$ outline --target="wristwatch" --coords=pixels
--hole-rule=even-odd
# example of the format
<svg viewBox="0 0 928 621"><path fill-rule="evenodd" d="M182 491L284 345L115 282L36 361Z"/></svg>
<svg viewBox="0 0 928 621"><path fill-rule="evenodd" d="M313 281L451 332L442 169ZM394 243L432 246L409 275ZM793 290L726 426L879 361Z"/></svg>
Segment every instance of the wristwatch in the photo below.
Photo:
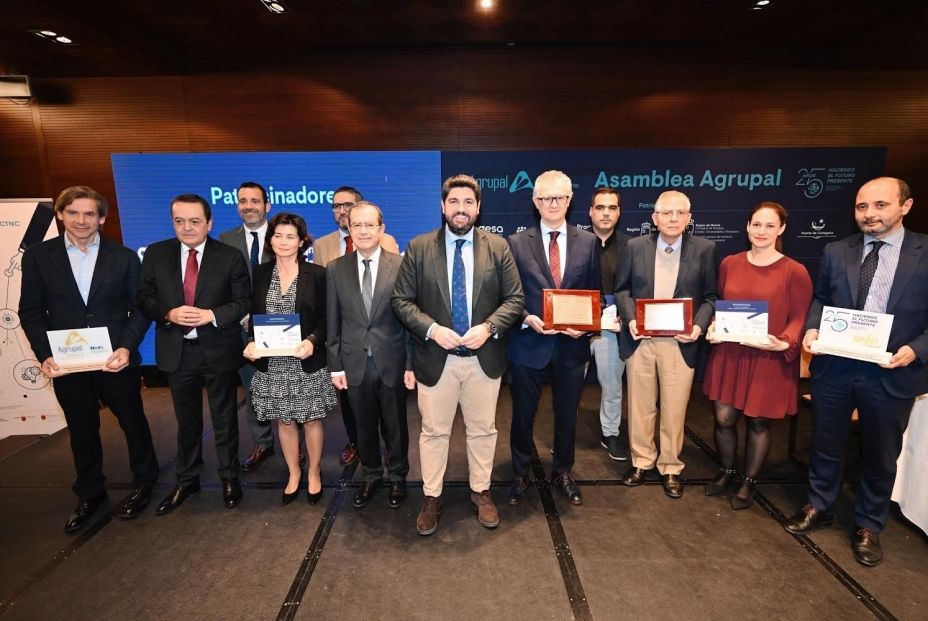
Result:
<svg viewBox="0 0 928 621"><path fill-rule="evenodd" d="M490 321L485 321L483 325L486 327L491 337L496 337L498 332L496 326Z"/></svg>

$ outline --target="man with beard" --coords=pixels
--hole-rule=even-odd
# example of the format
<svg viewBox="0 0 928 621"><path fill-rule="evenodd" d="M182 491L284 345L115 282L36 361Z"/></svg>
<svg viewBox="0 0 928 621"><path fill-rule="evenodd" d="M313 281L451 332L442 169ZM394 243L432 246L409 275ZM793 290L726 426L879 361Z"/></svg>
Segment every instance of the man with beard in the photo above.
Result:
<svg viewBox="0 0 928 621"><path fill-rule="evenodd" d="M856 408L862 449L859 486L854 513L853 557L861 564L875 567L884 556L878 537L886 522L903 437L915 397L928 391L928 236L905 229L902 220L914 204L909 186L900 179L885 177L865 182L856 195L855 218L861 232L827 245L807 320L803 348L812 354L825 305L893 315L887 350L893 354L888 363L880 364L830 355L816 355L811 364L814 431L810 458L808 503L784 525L793 534L806 534L834 522L831 510L841 490L845 442L849 432L852 413Z"/></svg>
<svg viewBox="0 0 928 621"><path fill-rule="evenodd" d="M499 525L498 513L489 492L497 435L495 415L501 376L506 367L507 330L521 317L524 298L517 268L505 239L474 227L480 208L480 186L472 176L458 175L444 180L441 193L445 226L411 240L399 270L393 295L393 308L410 333L413 344L413 369L418 385L418 405L422 419L419 441L424 500L416 525L420 536L435 533L442 508L442 492L452 426L459 404L466 431L471 500L480 524L489 529Z"/></svg>

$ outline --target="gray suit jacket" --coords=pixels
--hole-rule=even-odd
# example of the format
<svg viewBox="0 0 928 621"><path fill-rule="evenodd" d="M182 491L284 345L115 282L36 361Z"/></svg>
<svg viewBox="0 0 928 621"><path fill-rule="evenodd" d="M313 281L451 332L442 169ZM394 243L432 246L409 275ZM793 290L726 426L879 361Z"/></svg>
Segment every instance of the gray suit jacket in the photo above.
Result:
<svg viewBox="0 0 928 621"><path fill-rule="evenodd" d="M450 296L445 245L445 226L417 237L408 245L398 274L392 300L394 310L409 331L413 346L413 367L417 380L428 386L434 386L442 374L447 356L446 351L425 335L433 322L446 327L452 326ZM509 328L521 319L524 297L518 270L507 243L502 237L474 228L474 265L471 322L472 327L490 321L497 327L497 338L489 338L478 351L477 356L482 369L488 377L496 378L501 376L506 367L507 359L506 350Z"/></svg>
<svg viewBox="0 0 928 621"><path fill-rule="evenodd" d="M237 227L225 231L219 234L218 241L234 247L241 251L246 263L250 277L252 272L252 267L246 239L247 232L243 224ZM266 263L270 261L275 257L269 245L265 244L259 263Z"/></svg>
<svg viewBox="0 0 928 621"><path fill-rule="evenodd" d="M366 345L370 347L374 363L384 384L392 388L402 384L404 370L411 369L411 358L407 357L407 334L402 324L393 312L391 298L396 278L402 258L397 254L381 250L374 286L370 315L365 311L357 265L361 259L356 251L337 258L326 267L327 296L327 336L328 368L330 372L345 371L349 386L356 386L362 383L367 363Z"/></svg>
<svg viewBox="0 0 928 621"><path fill-rule="evenodd" d="M331 261L341 256L340 245L340 233L338 229L330 233L315 240L313 244L313 262L324 267ZM384 233L381 239L381 247L385 250L395 254L399 254L399 249L395 238L388 234Z"/></svg>
<svg viewBox="0 0 928 621"><path fill-rule="evenodd" d="M653 298L655 279L655 255L657 248L656 236L636 237L628 241L620 263L620 270L616 278L616 306L624 324L619 339L621 359L628 359L636 350L639 343L632 338L628 328L628 322L635 319L636 299ZM717 295L717 279L718 265L716 244L706 239L684 234L682 240L680 264L673 298L691 298L693 302L694 324L699 325L704 336L712 319ZM681 353L688 366L695 368L698 355L698 342L680 344Z"/></svg>

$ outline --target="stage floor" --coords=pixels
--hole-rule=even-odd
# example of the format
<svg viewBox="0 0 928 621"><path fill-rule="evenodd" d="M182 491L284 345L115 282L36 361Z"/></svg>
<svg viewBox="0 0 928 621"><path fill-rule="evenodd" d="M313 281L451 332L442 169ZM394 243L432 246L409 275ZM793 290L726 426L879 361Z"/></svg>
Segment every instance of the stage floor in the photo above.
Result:
<svg viewBox="0 0 928 621"><path fill-rule="evenodd" d="M279 453L243 480L246 495L238 509L223 508L210 431L204 441L204 489L172 514L156 518L153 506L173 487L174 420L167 388L147 389L143 394L163 473L152 504L143 516L127 523L114 516L131 488L124 440L114 418L104 412L101 427L112 504L73 537L61 529L76 501L70 489L73 477L67 429L47 438L13 437L0 441L0 612L2 619L342 619L864 619L925 619L928 609L928 537L894 513L881 538L887 557L876 569L855 563L849 548L856 460L850 457L835 526L802 538L784 532L780 522L805 501L805 468L787 457L786 422L775 424L775 439L754 508L734 513L725 499L704 497L702 486L714 473L711 407L696 385L689 409L684 451L686 492L680 501L665 497L657 478L640 488L624 488L619 481L629 463L611 461L599 444L599 387L588 385L579 412L575 476L582 485L584 504L574 508L543 484L537 485L515 509L503 502L511 472L508 439L511 405L508 387L502 387L498 407L499 436L492 490L502 518L499 528L487 531L476 522L469 502L463 425L456 420L446 480L444 511L437 534L421 538L414 527L422 496L417 441L420 424L414 395L409 399L410 497L399 510L388 509L383 489L364 510L352 509L351 500L358 484L355 470L337 465L346 438L339 414L325 420L324 498L316 507L299 501L281 507L286 468ZM535 423L536 473L550 474L553 425L547 390ZM800 413L799 453L807 457L811 414ZM251 449L246 425L242 422L241 456ZM853 456L858 443L851 438L848 453Z"/></svg>

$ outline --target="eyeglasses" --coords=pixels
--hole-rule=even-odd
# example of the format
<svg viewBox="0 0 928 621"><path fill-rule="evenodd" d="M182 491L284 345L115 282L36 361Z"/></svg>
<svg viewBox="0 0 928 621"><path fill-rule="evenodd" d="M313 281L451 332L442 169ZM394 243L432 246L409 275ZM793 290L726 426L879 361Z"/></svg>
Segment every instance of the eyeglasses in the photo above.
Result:
<svg viewBox="0 0 928 621"><path fill-rule="evenodd" d="M544 206L549 206L553 204L557 205L564 204L571 198L569 195L564 195L560 196L547 196L533 197Z"/></svg>
<svg viewBox="0 0 928 621"><path fill-rule="evenodd" d="M348 227L353 231L371 231L379 229L382 225L381 224L365 223L353 223Z"/></svg>
<svg viewBox="0 0 928 621"><path fill-rule="evenodd" d="M332 211L349 210L357 203L353 202L345 202L343 203L334 203L332 206Z"/></svg>
<svg viewBox="0 0 928 621"><path fill-rule="evenodd" d="M688 210L660 210L655 212L661 217L670 218L674 216L681 218L686 215L690 213Z"/></svg>

